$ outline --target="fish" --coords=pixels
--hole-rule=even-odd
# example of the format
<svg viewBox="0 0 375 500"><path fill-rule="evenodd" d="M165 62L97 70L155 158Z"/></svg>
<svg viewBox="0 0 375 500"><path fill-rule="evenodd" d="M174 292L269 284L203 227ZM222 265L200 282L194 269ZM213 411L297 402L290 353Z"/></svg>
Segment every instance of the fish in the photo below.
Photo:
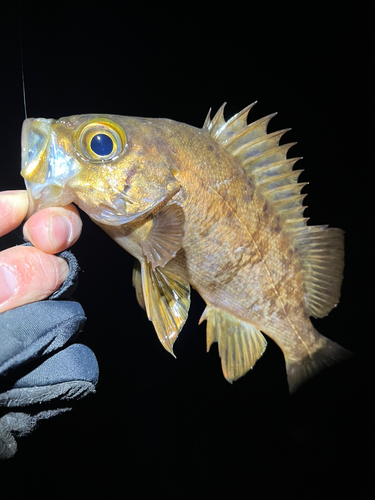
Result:
<svg viewBox="0 0 375 500"><path fill-rule="evenodd" d="M225 102L211 119L211 108L201 129L169 119L130 117L107 114L86 114L54 119L25 119L22 130L22 171L29 196L29 216L42 208L75 203L120 246L135 257L133 281L138 302L152 322L162 346L174 356L173 346L188 316L191 286L197 291L207 304L199 323L206 321L207 351L216 341L224 377L231 383L250 371L265 352L268 336L280 347L284 355L290 392L294 392L307 380L325 368L348 358L351 352L316 331L310 319L325 317L339 302L344 263L343 230L325 225L308 225L301 190L306 184L297 181L302 170L293 169L299 158L288 158L288 150L296 143L280 144L280 139L289 129L267 133L268 124L276 112L248 124L248 114L255 102L226 121L224 115Z"/></svg>

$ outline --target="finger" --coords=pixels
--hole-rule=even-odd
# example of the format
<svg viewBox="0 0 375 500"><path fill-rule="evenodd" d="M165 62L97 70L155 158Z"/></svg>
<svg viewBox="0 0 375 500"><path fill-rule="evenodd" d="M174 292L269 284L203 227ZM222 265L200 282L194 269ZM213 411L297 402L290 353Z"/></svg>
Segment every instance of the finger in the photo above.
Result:
<svg viewBox="0 0 375 500"><path fill-rule="evenodd" d="M16 228L22 221L25 218L28 206L27 191L4 191L0 193L0 237Z"/></svg>
<svg viewBox="0 0 375 500"><path fill-rule="evenodd" d="M69 269L67 262L63 259L43 252L38 249L33 247L17 246L0 252L0 313L27 303L45 299L58 289L68 275Z"/></svg>
<svg viewBox="0 0 375 500"><path fill-rule="evenodd" d="M68 205L64 207L56 207L48 208L34 214L24 225L24 237L28 240L36 247L47 253L57 253L62 251L74 244L81 234L82 226L82 222L75 205Z"/></svg>

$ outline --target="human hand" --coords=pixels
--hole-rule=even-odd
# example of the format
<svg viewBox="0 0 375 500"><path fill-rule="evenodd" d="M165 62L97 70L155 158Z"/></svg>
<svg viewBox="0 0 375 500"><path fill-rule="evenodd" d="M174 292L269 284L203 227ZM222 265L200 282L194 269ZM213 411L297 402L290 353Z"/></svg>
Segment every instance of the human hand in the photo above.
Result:
<svg viewBox="0 0 375 500"><path fill-rule="evenodd" d="M52 254L66 250L79 238L82 224L76 208L70 205L65 207L48 208L35 214L24 224L24 235L34 246L17 246L0 252L0 409L5 408L0 413L0 459L13 457L17 450L16 438L28 435L40 421L69 410L73 400L95 392L99 369L94 353L84 345L70 342L81 330L86 319L83 309L76 301L42 300L48 297L53 299L71 289L78 271L78 265L73 255L68 252L62 253L63 259ZM25 191L0 192L0 237L21 224L27 212L27 196Z"/></svg>
<svg viewBox="0 0 375 500"><path fill-rule="evenodd" d="M68 275L69 269L67 262L63 259L52 255L71 247L80 236L82 225L77 209L72 205L48 208L34 214L25 224L23 230L25 238L31 242L34 246L16 246L0 252L0 313L25 304L45 299L58 289ZM0 237L14 229L21 224L26 214L28 204L26 191L5 191L0 193Z"/></svg>

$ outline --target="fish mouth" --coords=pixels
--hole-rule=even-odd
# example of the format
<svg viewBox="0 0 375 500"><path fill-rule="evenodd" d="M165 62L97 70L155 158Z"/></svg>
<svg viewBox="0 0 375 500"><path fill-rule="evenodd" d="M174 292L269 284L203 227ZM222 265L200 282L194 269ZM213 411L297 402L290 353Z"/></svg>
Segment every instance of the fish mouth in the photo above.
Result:
<svg viewBox="0 0 375 500"><path fill-rule="evenodd" d="M21 137L21 174L24 178L28 194L29 205L27 215L27 219L36 212L46 207L67 205L74 200L74 195L65 189L66 181L80 171L75 159L65 153L64 147L60 145L54 132L55 119L29 118L23 122Z"/></svg>

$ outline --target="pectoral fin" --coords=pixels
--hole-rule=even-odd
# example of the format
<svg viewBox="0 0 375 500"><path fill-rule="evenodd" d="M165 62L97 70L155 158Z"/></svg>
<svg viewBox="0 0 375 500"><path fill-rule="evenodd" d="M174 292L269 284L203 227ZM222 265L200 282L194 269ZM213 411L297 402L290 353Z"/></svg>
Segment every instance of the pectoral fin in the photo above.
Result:
<svg viewBox="0 0 375 500"><path fill-rule="evenodd" d="M219 354L221 359L223 374L230 383L242 376L255 365L256 361L261 357L265 350L267 343L261 332L256 328L250 324L245 322L226 312L219 309L207 306L201 317L200 322L207 320L207 352L213 342L218 342Z"/></svg>
<svg viewBox="0 0 375 500"><path fill-rule="evenodd" d="M187 282L165 269L158 268L153 269L151 264L144 262L141 265L142 288L143 292L144 302L148 318L152 321L160 341L166 350L173 355L173 345L187 318L190 305L190 287Z"/></svg>
<svg viewBox="0 0 375 500"><path fill-rule="evenodd" d="M145 240L140 243L143 253L147 260L152 266L153 271L157 266L164 267L167 262L174 257L182 245L184 234L184 228L185 218L183 208L179 205L174 203L164 207L161 211L157 213L153 219L153 225Z"/></svg>

